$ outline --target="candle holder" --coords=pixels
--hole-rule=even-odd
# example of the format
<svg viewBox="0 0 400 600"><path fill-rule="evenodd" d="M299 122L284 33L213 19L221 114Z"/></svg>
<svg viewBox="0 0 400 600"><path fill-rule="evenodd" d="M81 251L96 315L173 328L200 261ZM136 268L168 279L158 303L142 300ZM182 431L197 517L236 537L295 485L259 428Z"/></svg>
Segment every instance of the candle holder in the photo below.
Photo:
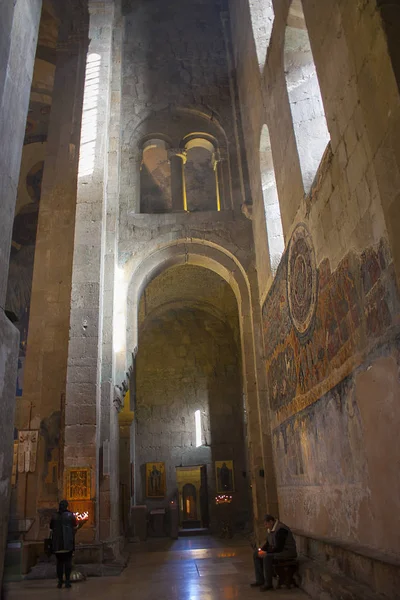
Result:
<svg viewBox="0 0 400 600"><path fill-rule="evenodd" d="M216 505L231 504L233 499L233 496L228 494L220 494L216 496L215 497L215 501Z"/></svg>
<svg viewBox="0 0 400 600"><path fill-rule="evenodd" d="M86 576L80 571L79 571L73 567L70 578L71 583L84 581L86 580ZM86 511L81 513L78 512L74 513L76 519L78 523L78 527L81 528L89 519L89 513L90 512Z"/></svg>

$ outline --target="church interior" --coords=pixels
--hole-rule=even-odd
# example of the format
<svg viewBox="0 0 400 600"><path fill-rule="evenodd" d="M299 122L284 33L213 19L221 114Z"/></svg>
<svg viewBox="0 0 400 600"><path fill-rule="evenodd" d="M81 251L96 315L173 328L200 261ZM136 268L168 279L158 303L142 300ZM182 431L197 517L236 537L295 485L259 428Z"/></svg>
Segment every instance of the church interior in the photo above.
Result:
<svg viewBox="0 0 400 600"><path fill-rule="evenodd" d="M87 598L111 597L152 599L162 594L169 600L215 600L256 597L250 588L252 547L265 539L264 516L271 513L290 528L298 546L297 589L287 591L287 598L395 600L400 594L400 3L383 0L14 0L0 5L0 473L0 579L10 598L53 598L55 566L42 552L51 519L63 497L86 522L76 535L75 570L88 576L71 591Z"/></svg>

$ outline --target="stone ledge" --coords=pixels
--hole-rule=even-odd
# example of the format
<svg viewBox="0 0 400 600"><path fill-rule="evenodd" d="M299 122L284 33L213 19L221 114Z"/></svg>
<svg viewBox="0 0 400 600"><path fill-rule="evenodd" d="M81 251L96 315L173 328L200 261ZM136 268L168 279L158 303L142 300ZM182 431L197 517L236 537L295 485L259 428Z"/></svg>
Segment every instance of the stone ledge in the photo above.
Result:
<svg viewBox="0 0 400 600"><path fill-rule="evenodd" d="M109 541L95 544L83 544L77 545L74 553L73 568L75 571L79 571L86 577L114 576L118 576L126 566L130 555L122 548L124 540L121 536ZM56 560L54 554L49 558L42 554L37 562L25 577L25 579L50 579L55 578L55 568ZM43 548L43 542L38 542L42 546Z"/></svg>
<svg viewBox="0 0 400 600"><path fill-rule="evenodd" d="M328 577L337 577L342 578L352 585L366 586L370 593L379 594L377 598L387 598L394 600L400 597L400 561L398 557L392 555L388 555L373 549L364 547L360 545L343 542L336 539L314 536L295 529L293 531L296 538L299 553L311 560L312 568L321 569L325 571ZM367 596L349 596L349 598L363 598ZM309 583L312 579L311 575L306 578ZM342 596L330 596L334 598ZM310 592L303 586L306 591Z"/></svg>
<svg viewBox="0 0 400 600"><path fill-rule="evenodd" d="M153 213L145 213L127 212L128 224L145 224L149 226L156 226L160 224L168 224L175 225L180 224L187 225L200 223L204 222L209 223L211 220L213 223L222 222L227 222L240 220L246 222L241 211L236 211L230 209L218 211L203 211L187 212L183 211L177 212Z"/></svg>
<svg viewBox="0 0 400 600"><path fill-rule="evenodd" d="M297 529L292 529L293 533L300 538L304 538L325 544L337 547L361 556L367 558L400 568L400 556L390 554L365 546L358 544L341 541L340 539L313 535Z"/></svg>
<svg viewBox="0 0 400 600"><path fill-rule="evenodd" d="M315 600L388 600L388 597L371 591L368 586L356 582L349 578L330 571L330 569L316 561L301 557L299 559L299 575L301 580L300 587ZM394 600L400 596L392 596L389 600Z"/></svg>

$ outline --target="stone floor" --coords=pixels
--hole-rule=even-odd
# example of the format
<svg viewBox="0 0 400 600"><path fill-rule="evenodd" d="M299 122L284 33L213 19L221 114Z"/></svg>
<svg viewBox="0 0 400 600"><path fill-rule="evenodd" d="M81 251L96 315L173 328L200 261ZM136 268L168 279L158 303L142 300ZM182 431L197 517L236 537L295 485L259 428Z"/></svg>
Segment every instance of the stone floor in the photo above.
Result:
<svg viewBox="0 0 400 600"><path fill-rule="evenodd" d="M56 581L27 581L9 584L6 600L45 600L63 598L67 595L82 600L156 600L160 599L173 600L249 600L260 598L260 590L248 587L253 578L251 548L246 540L231 540L225 541L206 536L175 540L154 540L131 546L129 564L120 577L94 578L81 583L74 583L70 590L55 590ZM294 600L309 597L298 589L273 591L273 597L280 600ZM271 597L271 592L265 592L262 597Z"/></svg>

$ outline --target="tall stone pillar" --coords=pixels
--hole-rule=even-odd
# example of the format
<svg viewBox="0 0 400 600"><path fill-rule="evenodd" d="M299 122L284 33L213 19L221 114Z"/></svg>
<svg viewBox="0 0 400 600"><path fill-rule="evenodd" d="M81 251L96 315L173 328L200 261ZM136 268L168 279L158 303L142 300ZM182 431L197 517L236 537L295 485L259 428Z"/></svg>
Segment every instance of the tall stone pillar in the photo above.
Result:
<svg viewBox="0 0 400 600"><path fill-rule="evenodd" d="M7 532L11 472L13 455L13 430L19 335L17 329L13 326L4 313L13 222L22 151L36 48L42 0L19 0L15 2L1 2L0 7L0 137L2 142L0 152L0 188L1 208L0 231L0 585L2 580L5 544Z"/></svg>
<svg viewBox="0 0 400 600"><path fill-rule="evenodd" d="M173 212L183 211L183 210L187 211L186 188L185 183L184 164L186 163L186 154L184 150L179 148L172 149L168 149L168 156L171 168L171 182L172 204L172 208Z"/></svg>
<svg viewBox="0 0 400 600"><path fill-rule="evenodd" d="M113 184L116 173L109 169L109 152L113 151L114 140L110 137L112 118L112 97L113 30L115 19L115 2L110 0L89 0L89 48L88 52L84 96L73 265L72 290L65 418L65 441L64 456L65 488L73 509L89 511L89 521L79 533L78 542L99 544L110 536L111 493L110 463L112 449L107 438L110 425L110 409L112 386L105 374L113 372L110 356L112 341L112 284L109 280L109 267L113 278L115 247L112 243L115 232L110 237L107 230L116 219L118 190ZM84 483L75 487L68 484L75 481ZM109 208L113 214L108 220ZM111 313L104 309L111 306ZM116 417L113 424L118 428Z"/></svg>
<svg viewBox="0 0 400 600"><path fill-rule="evenodd" d="M77 174L83 90L83 82L87 45L87 16L79 0L64 5L58 41L52 109L50 119L36 241L36 248L32 287L30 315L23 397L18 402L16 416L16 429L39 430L39 437L35 472L18 473L17 500L17 518L35 518L34 524L25 539L41 539L48 534L48 514L56 506L62 491L62 455L60 451L66 379L69 321L76 199Z"/></svg>

